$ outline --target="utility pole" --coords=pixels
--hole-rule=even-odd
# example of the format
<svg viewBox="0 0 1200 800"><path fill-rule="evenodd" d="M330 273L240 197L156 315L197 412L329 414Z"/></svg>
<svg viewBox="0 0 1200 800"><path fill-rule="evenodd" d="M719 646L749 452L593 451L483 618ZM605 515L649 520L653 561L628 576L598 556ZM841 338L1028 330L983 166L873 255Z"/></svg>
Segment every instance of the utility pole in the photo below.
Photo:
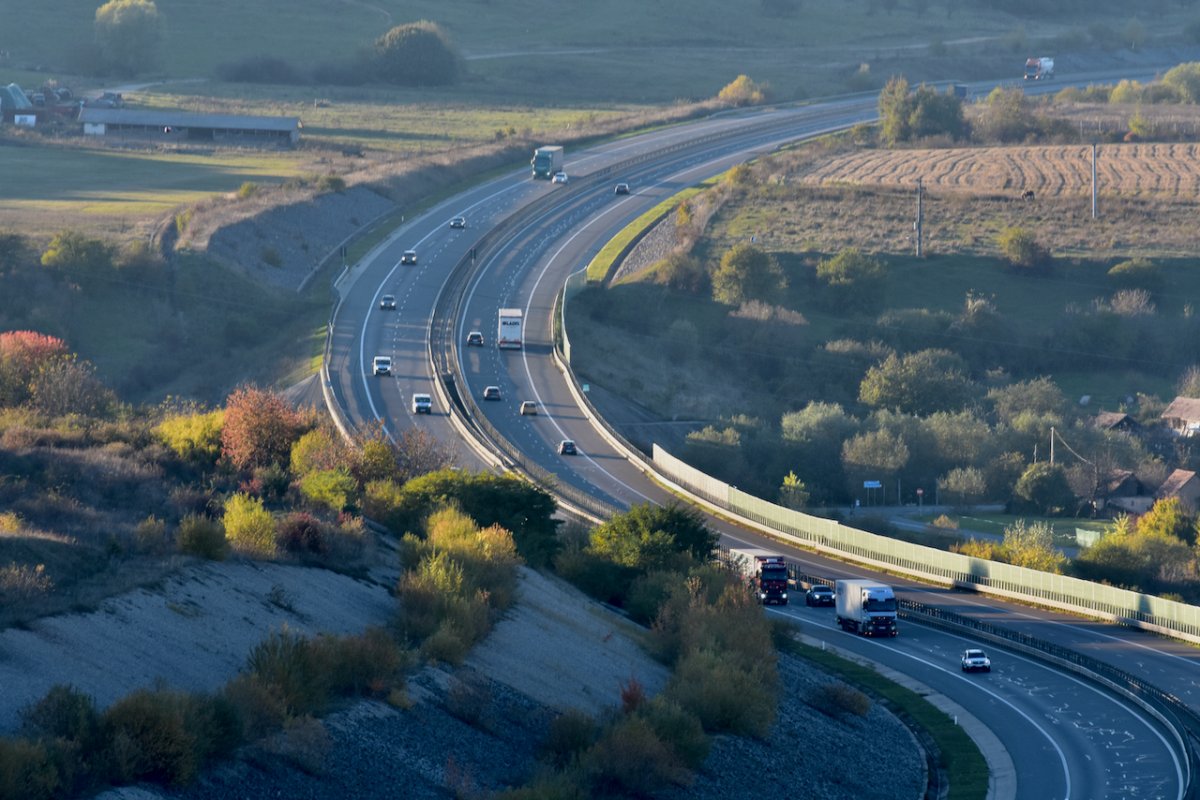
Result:
<svg viewBox="0 0 1200 800"><path fill-rule="evenodd" d="M917 216L914 226L916 245L916 257L921 259L922 255L923 215L923 179L918 178L917 183Z"/></svg>
<svg viewBox="0 0 1200 800"><path fill-rule="evenodd" d="M1049 462L1052 466L1054 463L1055 455L1054 450L1055 428L1052 426L1050 429L1050 449Z"/></svg>
<svg viewBox="0 0 1200 800"><path fill-rule="evenodd" d="M1097 144L1093 142L1092 147L1091 172L1092 182L1092 217L1094 221L1097 217Z"/></svg>

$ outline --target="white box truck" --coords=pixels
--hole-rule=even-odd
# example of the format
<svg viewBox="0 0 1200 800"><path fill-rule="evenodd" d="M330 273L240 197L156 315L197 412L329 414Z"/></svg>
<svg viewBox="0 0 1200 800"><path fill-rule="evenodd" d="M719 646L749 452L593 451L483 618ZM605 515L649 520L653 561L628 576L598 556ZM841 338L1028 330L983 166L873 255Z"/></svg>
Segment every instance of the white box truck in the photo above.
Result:
<svg viewBox="0 0 1200 800"><path fill-rule="evenodd" d="M898 632L897 625L897 601L891 587L870 580L838 580L835 584L835 608L837 624L844 630L867 636L896 636Z"/></svg>
<svg viewBox="0 0 1200 800"><path fill-rule="evenodd" d="M730 548L729 553L731 565L748 580L755 594L756 599L763 605L772 604L786 605L788 601L788 567L785 558L777 553L767 550L752 548Z"/></svg>
<svg viewBox="0 0 1200 800"><path fill-rule="evenodd" d="M497 346L501 348L522 349L522 311L518 309L500 309L498 315L498 323Z"/></svg>

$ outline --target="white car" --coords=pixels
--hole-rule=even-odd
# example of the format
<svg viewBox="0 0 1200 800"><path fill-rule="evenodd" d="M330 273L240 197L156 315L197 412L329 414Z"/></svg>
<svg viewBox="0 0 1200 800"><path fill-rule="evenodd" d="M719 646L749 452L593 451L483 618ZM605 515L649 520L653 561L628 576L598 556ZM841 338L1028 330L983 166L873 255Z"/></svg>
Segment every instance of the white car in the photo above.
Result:
<svg viewBox="0 0 1200 800"><path fill-rule="evenodd" d="M392 358L385 356L375 356L372 361L373 375L378 376L391 374Z"/></svg>
<svg viewBox="0 0 1200 800"><path fill-rule="evenodd" d="M553 175L552 179L552 183L559 184L567 184L569 180L567 173L560 171Z"/></svg>
<svg viewBox="0 0 1200 800"><path fill-rule="evenodd" d="M962 653L961 660L961 668L963 672L979 671L990 672L991 668L991 663L989 658L983 650L979 649L967 649Z"/></svg>
<svg viewBox="0 0 1200 800"><path fill-rule="evenodd" d="M430 395L425 393L414 393L412 396L412 412L415 414L423 413L428 414L432 414L432 400Z"/></svg>

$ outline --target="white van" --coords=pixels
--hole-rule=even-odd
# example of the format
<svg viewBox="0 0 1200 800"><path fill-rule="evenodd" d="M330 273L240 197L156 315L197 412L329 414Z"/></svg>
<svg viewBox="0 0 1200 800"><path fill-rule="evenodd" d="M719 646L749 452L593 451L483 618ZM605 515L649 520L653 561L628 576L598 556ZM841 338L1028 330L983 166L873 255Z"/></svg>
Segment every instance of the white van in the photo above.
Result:
<svg viewBox="0 0 1200 800"><path fill-rule="evenodd" d="M412 397L412 412L415 414L423 413L428 414L432 414L432 402L430 394L421 393L414 393Z"/></svg>

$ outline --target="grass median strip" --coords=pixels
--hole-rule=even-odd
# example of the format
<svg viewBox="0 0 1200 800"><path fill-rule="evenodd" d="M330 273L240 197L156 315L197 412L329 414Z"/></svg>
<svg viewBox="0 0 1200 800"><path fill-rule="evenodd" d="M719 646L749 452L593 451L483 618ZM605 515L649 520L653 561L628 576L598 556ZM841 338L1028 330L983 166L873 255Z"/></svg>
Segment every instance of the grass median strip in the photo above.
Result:
<svg viewBox="0 0 1200 800"><path fill-rule="evenodd" d="M939 764L945 771L949 785L946 797L950 800L980 800L987 796L989 780L988 766L976 743L944 712L934 706L917 693L886 678L871 668L846 659L827 651L792 640L781 643L784 649L815 664L886 703L890 709L905 716L926 732L937 746Z"/></svg>
<svg viewBox="0 0 1200 800"><path fill-rule="evenodd" d="M600 283L606 280L619 259L625 255L629 246L679 205L697 194L720 177L711 179L698 186L688 188L664 200L638 217L607 243L588 265L587 276L589 283Z"/></svg>

